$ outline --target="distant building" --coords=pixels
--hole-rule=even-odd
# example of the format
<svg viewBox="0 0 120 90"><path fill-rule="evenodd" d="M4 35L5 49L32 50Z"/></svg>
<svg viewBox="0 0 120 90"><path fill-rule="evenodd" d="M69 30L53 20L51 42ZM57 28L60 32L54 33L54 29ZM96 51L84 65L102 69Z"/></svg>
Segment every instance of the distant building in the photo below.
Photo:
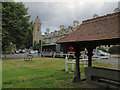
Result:
<svg viewBox="0 0 120 90"><path fill-rule="evenodd" d="M39 43L39 40L43 39L41 40L44 41L47 43L55 43L59 40L67 35L68 35L72 32L76 30L77 27L79 27L79 22L75 20L74 22L73 20L73 27L71 26L67 27L69 28L64 28L64 25L60 25L60 30L56 31L58 30L54 30L54 32L49 32L51 31L47 28L45 33L43 36L41 33L41 24L42 24L38 16L37 17L35 20L34 24L33 37L33 44L34 46L35 42ZM114 11L114 13L116 13L120 12L120 9L118 8L117 7ZM94 19L99 18L99 15L98 14L94 14L93 17ZM102 46L108 49L110 47L112 47L107 45L105 47L104 45ZM120 6L120 1L119 4Z"/></svg>
<svg viewBox="0 0 120 90"><path fill-rule="evenodd" d="M39 43L39 40L43 39L41 40L44 41L47 43L54 43L60 39L64 37L72 32L79 26L79 22L75 20L73 23L74 23L73 27L71 26L67 27L69 28L64 28L64 25L62 25L60 26L60 30L56 31L58 30L53 30L55 31L50 33L50 31L47 27L45 34L46 35L42 35L41 32L41 24L42 24L38 16L37 17L35 20L34 24L33 37L33 47L36 41L36 43Z"/></svg>
<svg viewBox="0 0 120 90"><path fill-rule="evenodd" d="M39 40L41 40L41 24L42 24L38 16L37 16L34 23L33 32L33 45L34 47L35 43L39 43Z"/></svg>
<svg viewBox="0 0 120 90"><path fill-rule="evenodd" d="M56 31L58 30L53 30L55 31L50 33L50 30L48 29L46 29L45 35L42 35L43 41L45 41L47 43L54 43L60 39L64 37L72 32L79 26L79 22L77 21L72 22L74 23L74 24L73 28L72 26L67 27L69 28L64 28L64 25L62 25L60 26L60 30Z"/></svg>

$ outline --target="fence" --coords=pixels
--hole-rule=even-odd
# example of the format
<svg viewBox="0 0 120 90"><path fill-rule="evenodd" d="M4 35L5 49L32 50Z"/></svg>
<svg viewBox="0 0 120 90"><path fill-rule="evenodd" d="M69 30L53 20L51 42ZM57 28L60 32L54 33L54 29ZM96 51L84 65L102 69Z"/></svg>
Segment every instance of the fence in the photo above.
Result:
<svg viewBox="0 0 120 90"><path fill-rule="evenodd" d="M66 54L65 61L65 71L68 72L68 64L72 64L72 71L74 71L74 64L76 64L76 61L75 63L76 60L72 60L72 62L70 62L69 63L68 58ZM80 62L78 63L85 66L83 67L86 67L88 59L87 58L83 58L79 60L84 62Z"/></svg>

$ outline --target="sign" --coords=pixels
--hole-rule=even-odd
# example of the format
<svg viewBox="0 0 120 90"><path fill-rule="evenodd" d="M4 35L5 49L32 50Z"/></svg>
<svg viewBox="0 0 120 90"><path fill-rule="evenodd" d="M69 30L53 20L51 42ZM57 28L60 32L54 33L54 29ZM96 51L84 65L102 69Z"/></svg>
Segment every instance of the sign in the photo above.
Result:
<svg viewBox="0 0 120 90"><path fill-rule="evenodd" d="M32 45L30 48L31 49L33 49Z"/></svg>
<svg viewBox="0 0 120 90"><path fill-rule="evenodd" d="M93 52L94 56L96 52L96 49L94 49Z"/></svg>

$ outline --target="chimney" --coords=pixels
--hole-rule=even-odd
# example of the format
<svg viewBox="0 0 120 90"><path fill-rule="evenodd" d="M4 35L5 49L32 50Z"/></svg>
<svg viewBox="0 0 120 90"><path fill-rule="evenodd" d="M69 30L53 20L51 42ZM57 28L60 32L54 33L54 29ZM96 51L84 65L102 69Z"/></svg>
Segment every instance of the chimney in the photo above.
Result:
<svg viewBox="0 0 120 90"><path fill-rule="evenodd" d="M60 30L64 29L64 25L60 25Z"/></svg>
<svg viewBox="0 0 120 90"><path fill-rule="evenodd" d="M113 11L116 13L120 12L120 9L118 8L117 8Z"/></svg>
<svg viewBox="0 0 120 90"><path fill-rule="evenodd" d="M68 29L72 29L72 26L69 26Z"/></svg>
<svg viewBox="0 0 120 90"><path fill-rule="evenodd" d="M79 25L79 21L74 20L73 22L74 24L73 28L77 27Z"/></svg>
<svg viewBox="0 0 120 90"><path fill-rule="evenodd" d="M50 31L47 27L46 32L48 35Z"/></svg>
<svg viewBox="0 0 120 90"><path fill-rule="evenodd" d="M97 15L99 14L94 14L93 17L94 18L100 17Z"/></svg>

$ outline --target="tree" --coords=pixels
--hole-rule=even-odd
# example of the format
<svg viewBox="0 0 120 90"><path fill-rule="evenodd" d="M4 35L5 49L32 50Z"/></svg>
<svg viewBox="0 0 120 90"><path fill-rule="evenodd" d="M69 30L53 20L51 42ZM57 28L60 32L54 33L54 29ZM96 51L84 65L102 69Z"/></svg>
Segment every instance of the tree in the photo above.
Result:
<svg viewBox="0 0 120 90"><path fill-rule="evenodd" d="M96 49L101 50L105 52L107 52L107 50L103 47L99 47Z"/></svg>
<svg viewBox="0 0 120 90"><path fill-rule="evenodd" d="M46 41L42 41L42 45L51 44L49 43L44 42Z"/></svg>
<svg viewBox="0 0 120 90"><path fill-rule="evenodd" d="M26 41L27 39L26 44L26 48L30 48L32 46L33 40L33 20L30 25L30 30L28 30L27 35Z"/></svg>
<svg viewBox="0 0 120 90"><path fill-rule="evenodd" d="M26 46L30 46L26 44L29 43L26 41L29 41L28 38L32 33L32 23L29 22L30 17L27 12L28 8L25 7L23 3L15 2L3 2L2 5L2 48L5 53L8 47L9 47L11 42L16 45L17 48L21 48L19 47L25 48Z"/></svg>
<svg viewBox="0 0 120 90"><path fill-rule="evenodd" d="M110 54L120 54L120 46L112 46L114 47L110 47L108 51Z"/></svg>

